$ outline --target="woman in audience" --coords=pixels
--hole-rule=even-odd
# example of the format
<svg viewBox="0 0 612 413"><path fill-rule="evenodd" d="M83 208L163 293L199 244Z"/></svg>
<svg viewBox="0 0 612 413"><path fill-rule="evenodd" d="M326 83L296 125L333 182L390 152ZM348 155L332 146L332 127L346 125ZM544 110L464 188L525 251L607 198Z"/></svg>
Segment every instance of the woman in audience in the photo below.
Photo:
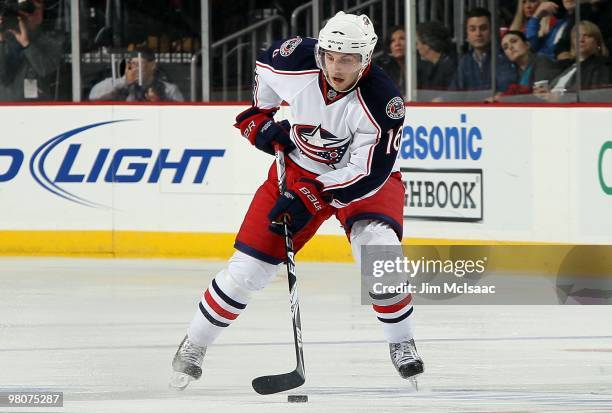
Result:
<svg viewBox="0 0 612 413"><path fill-rule="evenodd" d="M532 17L539 6L542 0L518 0L515 15L512 23L509 29L512 31L518 31L525 32L525 27L528 19ZM551 27L555 25L556 21L555 17L551 15L546 16L541 18L539 28L538 37L543 37L547 35Z"/></svg>
<svg viewBox="0 0 612 413"><path fill-rule="evenodd" d="M530 50L529 45L525 36L521 31L508 31L501 40L501 46L506 56L513 64L517 72L517 82L510 85L507 90L503 92L504 95L515 94L531 93L534 83L552 79L560 73L563 67L551 61L544 56L535 54Z"/></svg>
<svg viewBox="0 0 612 413"><path fill-rule="evenodd" d="M556 2L550 1L542 1L531 18L529 18L526 24L525 33L530 45L533 50L550 58L550 59L563 60L570 58L571 40L571 31L575 25L576 19L576 9L578 4L580 4L580 15L582 21L588 20L593 22L595 18L593 4L598 0L562 0L562 8ZM547 34L543 35L540 33L544 19L549 16L556 16L557 20L551 27Z"/></svg>
<svg viewBox="0 0 612 413"><path fill-rule="evenodd" d="M603 41L600 30L593 22L583 21L572 30L572 43L570 53L571 57L576 58L579 48L580 76L580 88L584 90L609 85L612 79L610 69L609 52ZM566 92L575 92L577 88L577 64L573 63L547 85L534 87L533 92L538 98L553 102L562 100Z"/></svg>
<svg viewBox="0 0 612 413"><path fill-rule="evenodd" d="M525 30L526 36L532 49L537 52L544 55L553 60L558 58L558 55L566 51L561 48L565 35L573 26L575 19L576 0L562 0L563 8L560 8L559 5L552 1L544 1L540 3L532 17L528 19ZM552 16L557 16L556 22L544 36L540 34L543 19ZM560 58L567 58L565 54Z"/></svg>
<svg viewBox="0 0 612 413"><path fill-rule="evenodd" d="M386 53L375 62L394 80L400 90L405 94L405 54L406 50L405 35L405 30L401 26L397 26L390 29L390 37L386 42Z"/></svg>
<svg viewBox="0 0 612 413"><path fill-rule="evenodd" d="M575 59L579 52L580 72L580 88L587 89L610 84L611 79L610 74L610 67L609 52L603 41L601 32L595 24L589 21L581 21L579 25L572 30L572 43L570 51L571 58ZM552 81L550 90L553 95L561 95L568 91L575 91L577 87L577 64L575 63L566 69ZM540 90L533 92L538 93L545 92Z"/></svg>

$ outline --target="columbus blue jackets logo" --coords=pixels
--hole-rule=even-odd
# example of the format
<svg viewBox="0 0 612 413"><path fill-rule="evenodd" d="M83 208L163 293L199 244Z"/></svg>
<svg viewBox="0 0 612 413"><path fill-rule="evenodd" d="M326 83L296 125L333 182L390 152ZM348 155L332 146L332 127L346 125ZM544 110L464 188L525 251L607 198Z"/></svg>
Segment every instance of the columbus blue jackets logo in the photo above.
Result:
<svg viewBox="0 0 612 413"><path fill-rule="evenodd" d="M339 138L319 126L294 124L292 127L294 133L296 145L301 152L307 157L318 162L326 164L332 167L335 164L339 163L345 154L351 142L351 137Z"/></svg>
<svg viewBox="0 0 612 413"><path fill-rule="evenodd" d="M386 112L388 116L392 119L400 119L404 117L405 111L404 101L401 97L397 96L390 100L386 107Z"/></svg>
<svg viewBox="0 0 612 413"><path fill-rule="evenodd" d="M282 44L280 48L280 52L281 56L286 57L290 55L297 47L302 41L302 38L298 36L298 37L293 38L286 41Z"/></svg>

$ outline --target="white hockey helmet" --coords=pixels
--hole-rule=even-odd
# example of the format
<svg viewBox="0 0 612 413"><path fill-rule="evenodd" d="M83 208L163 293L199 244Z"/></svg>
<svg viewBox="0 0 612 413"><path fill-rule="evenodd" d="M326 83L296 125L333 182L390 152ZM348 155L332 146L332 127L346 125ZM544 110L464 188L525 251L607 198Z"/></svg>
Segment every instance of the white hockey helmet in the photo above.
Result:
<svg viewBox="0 0 612 413"><path fill-rule="evenodd" d="M372 55L378 39L371 21L367 15L363 14L358 16L353 14L347 14L340 10L336 15L329 19L325 26L319 31L318 43L315 48L315 55L318 66L327 78L327 73L322 55L322 51L328 51L360 55L359 79L365 69L370 63Z"/></svg>

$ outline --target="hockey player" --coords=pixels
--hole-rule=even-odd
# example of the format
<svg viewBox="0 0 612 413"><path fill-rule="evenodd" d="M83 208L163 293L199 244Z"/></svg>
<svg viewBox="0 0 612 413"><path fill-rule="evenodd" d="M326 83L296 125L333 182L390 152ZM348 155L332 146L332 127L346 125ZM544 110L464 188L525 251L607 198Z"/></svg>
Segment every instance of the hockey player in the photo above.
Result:
<svg viewBox="0 0 612 413"><path fill-rule="evenodd" d="M279 197L275 164L271 166L267 179L256 192L235 241L236 251L229 261L227 268L217 274L206 291L173 360L174 376L170 385L181 390L202 374L201 366L206 350L223 330L243 311L255 292L264 288L277 272L277 266L285 260L283 229L277 223L281 216L289 216L294 248L297 252L313 236L320 225L333 215L340 221L350 241L354 258L360 265L362 245L400 245L402 234L404 195L405 191L396 162L404 116L404 103L400 92L379 67L370 64L377 37L367 15L354 15L340 12L329 20L316 39L297 37L275 43L257 58L252 107L237 115L235 127L257 148L272 155L274 143L285 147L287 191ZM373 307L389 345L391 360L402 378L411 378L423 372L423 363L416 350L411 329L412 297L408 294L395 296L393 302L375 303ZM294 122L291 126L287 121L276 122L273 117L283 100L291 107Z"/></svg>

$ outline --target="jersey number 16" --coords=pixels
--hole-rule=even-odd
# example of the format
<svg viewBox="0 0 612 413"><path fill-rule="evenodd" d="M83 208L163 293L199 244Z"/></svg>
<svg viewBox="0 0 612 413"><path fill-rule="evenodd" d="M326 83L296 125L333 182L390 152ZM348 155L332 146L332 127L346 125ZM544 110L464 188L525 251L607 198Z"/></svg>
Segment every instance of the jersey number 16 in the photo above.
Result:
<svg viewBox="0 0 612 413"><path fill-rule="evenodd" d="M402 126L398 126L397 128L390 129L388 132L388 140L386 154L390 154L392 152L391 150L393 147L393 153L396 154L399 149L402 135Z"/></svg>

